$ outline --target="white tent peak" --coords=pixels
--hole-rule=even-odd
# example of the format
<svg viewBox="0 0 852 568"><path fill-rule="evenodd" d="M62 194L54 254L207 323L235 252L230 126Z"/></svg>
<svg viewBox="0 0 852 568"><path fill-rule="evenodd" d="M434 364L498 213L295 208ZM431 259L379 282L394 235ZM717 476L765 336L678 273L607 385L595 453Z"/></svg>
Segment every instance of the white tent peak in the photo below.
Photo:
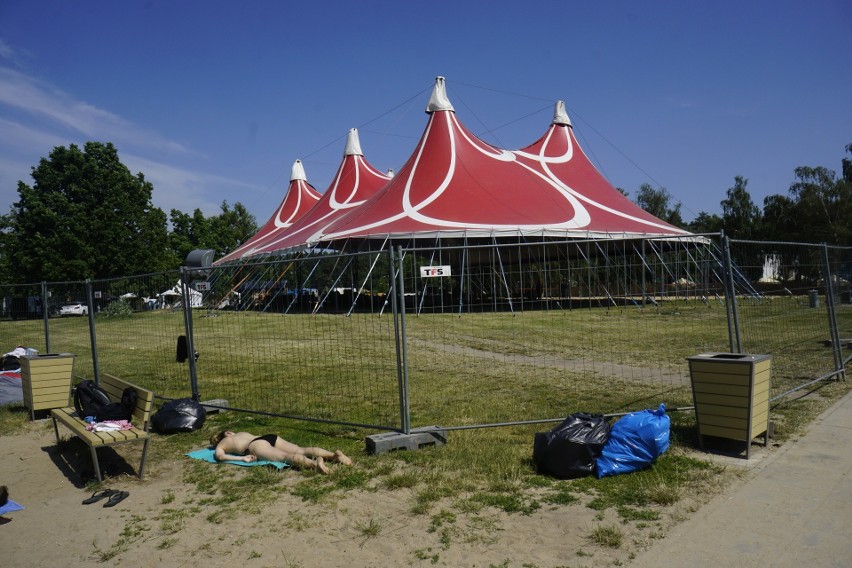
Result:
<svg viewBox="0 0 852 568"><path fill-rule="evenodd" d="M393 178L395 174L394 170L392 169L388 169L386 174L388 178Z"/></svg>
<svg viewBox="0 0 852 568"><path fill-rule="evenodd" d="M290 182L297 180L307 181L305 171L301 161L297 159L294 163L291 171Z"/></svg>
<svg viewBox="0 0 852 568"><path fill-rule="evenodd" d="M351 128L349 131L344 151L344 156L354 155L358 155L363 156L363 153L361 149L358 132L356 128Z"/></svg>
<svg viewBox="0 0 852 568"><path fill-rule="evenodd" d="M561 124L563 125L572 126L570 119L567 114L565 105L564 101L559 100L555 102L554 115L552 124Z"/></svg>
<svg viewBox="0 0 852 568"><path fill-rule="evenodd" d="M444 77L438 76L435 81L435 85L431 96L426 108L426 112L431 114L432 112L439 111L455 111L447 96Z"/></svg>

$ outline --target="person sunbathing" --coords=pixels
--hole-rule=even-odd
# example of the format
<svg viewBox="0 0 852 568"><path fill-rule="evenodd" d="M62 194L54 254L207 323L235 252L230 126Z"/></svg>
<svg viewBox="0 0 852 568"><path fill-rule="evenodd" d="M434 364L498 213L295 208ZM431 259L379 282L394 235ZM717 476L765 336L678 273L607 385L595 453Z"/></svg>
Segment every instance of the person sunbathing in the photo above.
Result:
<svg viewBox="0 0 852 568"><path fill-rule="evenodd" d="M219 461L240 461L249 463L259 460L263 460L285 462L300 468L315 469L324 474L328 474L329 470L325 462L326 460L347 465L354 463L339 449L334 452L318 447L301 447L273 434L257 436L248 432L234 432L225 430L211 437L211 443L215 448L214 458Z"/></svg>

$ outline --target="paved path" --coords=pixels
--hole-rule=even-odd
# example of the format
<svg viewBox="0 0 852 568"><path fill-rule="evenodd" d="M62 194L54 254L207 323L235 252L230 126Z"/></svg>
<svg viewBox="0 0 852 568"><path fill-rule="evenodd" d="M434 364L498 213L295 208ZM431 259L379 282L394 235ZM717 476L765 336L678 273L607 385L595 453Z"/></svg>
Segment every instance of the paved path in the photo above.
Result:
<svg viewBox="0 0 852 568"><path fill-rule="evenodd" d="M663 566L688 566L692 568L729 566L734 567L812 568L852 566L852 420L852 391L811 424L804 435L768 456L750 472L750 479L712 500L687 521L675 527L663 540L637 556L629 565L634 568L659 568Z"/></svg>

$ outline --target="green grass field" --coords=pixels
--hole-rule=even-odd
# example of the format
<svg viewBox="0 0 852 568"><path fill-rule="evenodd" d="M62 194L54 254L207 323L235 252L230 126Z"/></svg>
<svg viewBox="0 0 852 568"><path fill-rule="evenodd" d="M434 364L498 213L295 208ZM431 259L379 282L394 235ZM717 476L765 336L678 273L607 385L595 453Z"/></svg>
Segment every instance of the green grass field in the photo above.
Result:
<svg viewBox="0 0 852 568"><path fill-rule="evenodd" d="M326 503L349 491L410 491L410 514L429 516L437 545L411 553L435 559L492 508L514 515L531 515L541 508L586 507L619 518L619 524L599 524L589 529L589 546L630 550L637 535L660 533L670 520L715 494L739 473L705 459L698 451L693 413L672 411L671 448L651 468L633 474L601 479L559 480L537 473L532 460L532 436L553 426L545 423L450 431L447 446L367 456L364 441L376 429L296 420L262 414L235 412L211 415L199 432L155 437L149 459L151 476L165 463L178 464L184 472L181 482L195 488L192 508L164 508L159 518L168 548L180 537L168 528L180 525L182 514L203 515L216 525L235 515L259 514L274 495L286 491L308 503ZM406 321L412 425L466 426L492 422L558 418L574 412L619 412L654 407L664 401L671 407L691 405L690 389L683 381L687 356L709 350L727 350L727 330L724 307L692 302L641 310L629 308L489 314L409 316ZM399 424L399 404L392 318L357 313L350 317L236 313L197 313L194 320L201 398L225 397L235 407L358 423ZM189 394L187 365L174 362L175 338L184 332L181 313L139 312L126 319L97 320L97 343L100 368L155 389L160 396L177 397ZM334 468L329 477L306 473L289 485L267 471L212 468L183 459L183 452L204 446L210 434L222 429L277 432L298 444L340 448L357 459L354 468ZM832 361L814 311L788 300L773 300L743 309L744 330L768 335L762 341L749 336L748 345L773 354L774 392L819 375ZM849 389L847 381L827 381L773 404L777 442L792 436ZM51 350L77 353L77 375L91 373L92 363L86 318L50 319ZM43 321L2 322L0 334L8 345L27 344L43 350ZM0 407L0 435L25 432L34 426L22 406ZM96 551L104 561L122 552L133 539L129 536L114 546ZM361 527L365 540L383 528L372 519ZM488 529L479 527L479 538L488 539ZM839 314L846 325L848 312Z"/></svg>

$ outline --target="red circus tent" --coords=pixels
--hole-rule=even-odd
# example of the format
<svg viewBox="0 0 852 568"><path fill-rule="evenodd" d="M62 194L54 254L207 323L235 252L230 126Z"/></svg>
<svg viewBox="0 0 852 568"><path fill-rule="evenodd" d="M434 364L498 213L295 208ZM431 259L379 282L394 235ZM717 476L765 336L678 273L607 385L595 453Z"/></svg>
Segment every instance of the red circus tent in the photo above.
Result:
<svg viewBox="0 0 852 568"><path fill-rule="evenodd" d="M357 130L353 128L349 132L344 152L344 156L331 184L317 204L285 231L271 238L265 239L262 244L253 247L249 254L262 254L316 243L323 235L326 227L362 204L392 178L371 166L364 157L361 148Z"/></svg>
<svg viewBox="0 0 852 568"><path fill-rule="evenodd" d="M321 199L321 195L307 182L304 169L300 160L296 160L291 171L290 183L283 199L275 212L257 233L236 249L217 261L216 264L232 261L255 254L257 249L270 240L277 238L313 207Z"/></svg>
<svg viewBox="0 0 852 568"><path fill-rule="evenodd" d="M673 236L690 234L649 214L627 199L596 170L577 143L562 102L557 103L554 118L546 133L532 145L517 151L509 151L484 143L460 123L446 94L443 77L438 77L426 111L430 115L425 131L414 152L394 178L369 200L327 227L321 241L331 241L348 238L458 236L481 237L522 236L605 238L620 236Z"/></svg>

